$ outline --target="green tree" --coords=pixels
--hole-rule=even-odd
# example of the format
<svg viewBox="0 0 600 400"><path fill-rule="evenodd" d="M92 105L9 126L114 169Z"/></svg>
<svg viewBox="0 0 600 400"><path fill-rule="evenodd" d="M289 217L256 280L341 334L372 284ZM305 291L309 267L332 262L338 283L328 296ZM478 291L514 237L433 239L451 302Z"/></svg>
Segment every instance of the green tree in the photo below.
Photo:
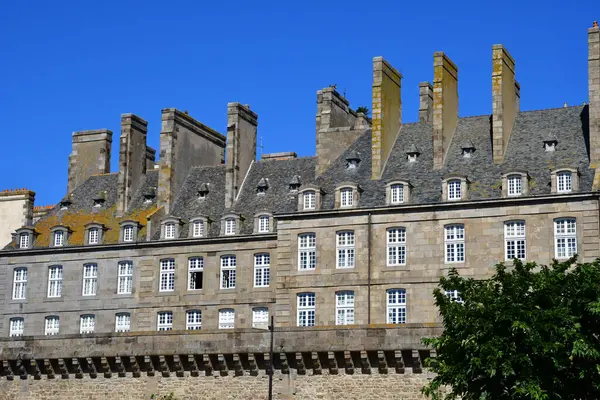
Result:
<svg viewBox="0 0 600 400"><path fill-rule="evenodd" d="M362 113L368 116L369 112L370 112L368 107L366 106L359 106L356 110L357 113Z"/></svg>
<svg viewBox="0 0 600 400"><path fill-rule="evenodd" d="M451 270L447 277L441 277L439 287L434 290L435 301L443 320L443 334L435 338L426 338L422 341L437 351L437 357L429 359L426 365L438 375L421 391L435 399L461 399L465 400L496 399L560 400L571 399L600 399L600 259L592 263L577 264L575 258L564 262L554 261L551 266L540 266L515 260L512 269L499 263L492 278L486 281L460 277L456 270ZM447 291L457 290L461 298L449 296Z"/></svg>

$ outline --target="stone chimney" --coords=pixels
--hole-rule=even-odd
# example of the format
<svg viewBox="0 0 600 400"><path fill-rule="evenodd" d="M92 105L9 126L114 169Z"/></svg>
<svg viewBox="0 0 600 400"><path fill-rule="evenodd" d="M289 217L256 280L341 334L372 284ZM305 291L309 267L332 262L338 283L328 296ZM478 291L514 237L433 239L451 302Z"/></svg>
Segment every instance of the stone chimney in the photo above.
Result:
<svg viewBox="0 0 600 400"><path fill-rule="evenodd" d="M256 160L256 144L258 119L258 115L251 110L249 106L235 102L228 104L227 141L226 170L225 207L230 209L233 204L244 179L251 165Z"/></svg>
<svg viewBox="0 0 600 400"><path fill-rule="evenodd" d="M69 157L68 182L67 193L71 193L75 189L93 175L110 173L110 162L112 139L112 132L107 129L101 129L99 130L89 130L72 133L72 151Z"/></svg>
<svg viewBox="0 0 600 400"><path fill-rule="evenodd" d="M121 117L121 128L118 177L117 190L117 214L122 215L127 209L133 196L138 188L140 183L145 175L147 170L146 155L147 121L133 114L123 114Z"/></svg>
<svg viewBox="0 0 600 400"><path fill-rule="evenodd" d="M12 232L24 226L31 226L33 223L33 215L35 196L33 191L26 189L13 189L0 191L0 249L12 241Z"/></svg>
<svg viewBox="0 0 600 400"><path fill-rule="evenodd" d="M382 57L374 57L373 63L372 104L372 179L380 179L385 165L400 129L402 121L401 84L402 75L396 70Z"/></svg>
<svg viewBox="0 0 600 400"><path fill-rule="evenodd" d="M501 45L493 45L492 95L492 135L493 159L494 163L502 163L514 122L516 116L519 111L520 103L520 87L515 79L515 64L514 60L506 49Z"/></svg>
<svg viewBox="0 0 600 400"><path fill-rule="evenodd" d="M285 160L289 160L296 159L297 157L297 153L293 152L277 152L279 153L275 153L263 154L261 156L261 160L269 161L270 160L278 160L276 161Z"/></svg>
<svg viewBox="0 0 600 400"><path fill-rule="evenodd" d="M206 165L219 165L223 163L226 138L221 134L193 118L187 114L173 108L162 109L162 124L160 136L160 151L158 189L158 207L163 207L163 211L168 214L173 204L174 199L192 167Z"/></svg>
<svg viewBox="0 0 600 400"><path fill-rule="evenodd" d="M421 82L419 85L419 95L420 99L419 116L419 122L432 123L433 121L433 89L432 85L428 82Z"/></svg>
<svg viewBox="0 0 600 400"><path fill-rule="evenodd" d="M444 166L445 156L458 122L458 107L459 103L458 94L458 69L454 63L442 52L436 52L434 55L434 86L433 101L434 105L433 118L433 135L434 169L440 169Z"/></svg>
<svg viewBox="0 0 600 400"><path fill-rule="evenodd" d="M156 150L148 146L146 146L146 170L149 171L153 169L154 169L155 162L156 158Z"/></svg>
<svg viewBox="0 0 600 400"><path fill-rule="evenodd" d="M593 26L588 29L588 79L589 101L589 122L590 162L593 168L600 168L600 28L595 20Z"/></svg>

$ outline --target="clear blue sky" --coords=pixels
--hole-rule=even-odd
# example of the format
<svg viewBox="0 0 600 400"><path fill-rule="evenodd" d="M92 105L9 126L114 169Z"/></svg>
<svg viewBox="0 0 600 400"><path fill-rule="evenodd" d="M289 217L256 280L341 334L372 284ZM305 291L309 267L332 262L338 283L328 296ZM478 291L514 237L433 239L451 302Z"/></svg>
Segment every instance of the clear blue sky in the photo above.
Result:
<svg viewBox="0 0 600 400"><path fill-rule="evenodd" d="M193 117L225 134L227 101L247 102L259 115L259 136L263 138L264 152L295 151L300 155L314 155L315 147L316 90L335 83L341 92L345 91L353 109L360 105L371 106L371 63L374 56L383 56L402 72L403 121L414 121L418 114L418 82L432 79L433 52L444 50L459 67L460 115L465 116L491 113L491 45L504 43L516 60L517 78L521 84L522 110L557 107L587 101L587 29L594 19L600 20L600 0L475 2L451 1L260 1L36 1L5 1L0 12L0 114L3 156L0 189L26 187L37 192L36 205L56 203L65 193L72 131L105 128L113 130L112 172L117 170L121 113L135 113L149 121L149 145L158 149L161 108L174 107L188 111Z"/></svg>

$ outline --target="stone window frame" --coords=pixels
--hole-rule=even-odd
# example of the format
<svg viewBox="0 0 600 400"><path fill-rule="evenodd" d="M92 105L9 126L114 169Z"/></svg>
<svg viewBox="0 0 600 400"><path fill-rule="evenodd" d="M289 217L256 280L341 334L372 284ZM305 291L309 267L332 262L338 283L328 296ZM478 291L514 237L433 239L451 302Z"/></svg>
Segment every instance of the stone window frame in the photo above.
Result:
<svg viewBox="0 0 600 400"><path fill-rule="evenodd" d="M579 249L578 219L573 216L561 216L553 219L553 231L554 253L554 257L558 260L565 260L570 258L578 253ZM560 254L559 249L563 246L559 246L559 241L563 241L564 243L564 255ZM570 243L574 243L574 251L569 251ZM559 230L559 225L563 225L564 230ZM573 230L568 230L570 226Z"/></svg>
<svg viewBox="0 0 600 400"><path fill-rule="evenodd" d="M386 185L386 205L396 205L405 204L410 202L411 192L412 186L408 180L397 179L389 182ZM403 185L403 202L392 202L392 186L396 185Z"/></svg>
<svg viewBox="0 0 600 400"><path fill-rule="evenodd" d="M529 194L529 181L530 177L526 171L518 170L514 170L506 173L502 175L502 197L518 197L525 196ZM508 189L509 191L509 178L513 177L516 176L521 176L521 194L509 194Z"/></svg>
<svg viewBox="0 0 600 400"><path fill-rule="evenodd" d="M551 171L551 193L556 194L565 194L577 192L579 191L579 171L577 168L567 167L561 167L555 169ZM571 191L564 191L558 192L558 174L566 172L571 172Z"/></svg>
<svg viewBox="0 0 600 400"><path fill-rule="evenodd" d="M343 182L335 188L335 200L334 207L337 209L354 209L359 207L360 195L362 191L359 186L359 185L353 182ZM341 206L341 194L344 189L352 189L352 205Z"/></svg>
<svg viewBox="0 0 600 400"><path fill-rule="evenodd" d="M225 307L218 310L218 329L235 329L236 315L237 314L235 308L231 307ZM227 314L227 316L232 315L233 322L229 322L229 318L224 318Z"/></svg>
<svg viewBox="0 0 600 400"><path fill-rule="evenodd" d="M24 250L33 248L34 242L37 235L35 229L32 227L21 227L15 231L15 242L16 248L20 250ZM27 240L28 242L26 247L21 247L21 236L27 236Z"/></svg>
<svg viewBox="0 0 600 400"><path fill-rule="evenodd" d="M209 236L211 220L207 216L199 215L189 220L189 227L188 238L205 238ZM194 236L194 224L197 222L202 222L203 226L203 234L199 236Z"/></svg>
<svg viewBox="0 0 600 400"><path fill-rule="evenodd" d="M180 238L181 233L181 229L183 224L181 219L177 217L173 216L168 216L161 219L160 224L160 240L175 240ZM175 233L174 231L174 237L170 238L166 238L166 228L168 224L174 224Z"/></svg>
<svg viewBox="0 0 600 400"><path fill-rule="evenodd" d="M140 223L138 221L132 220L125 220L120 222L120 229L119 242L122 243L133 243L137 242L137 240L141 227ZM131 241L125 241L124 232L125 232L125 228L129 226L132 226L133 230L132 236L133 240Z"/></svg>
<svg viewBox="0 0 600 400"><path fill-rule="evenodd" d="M442 184L442 193L443 201L448 202L456 202L461 201L468 200L468 191L469 181L466 176L455 175L451 175L443 179ZM449 199L448 192L448 186L451 181L456 181L460 181L460 185L461 197L458 199Z"/></svg>
<svg viewBox="0 0 600 400"><path fill-rule="evenodd" d="M356 322L355 317L356 295L355 290L351 289L343 289L335 292L335 325L354 325Z"/></svg>
<svg viewBox="0 0 600 400"><path fill-rule="evenodd" d="M50 239L49 247L66 247L69 245L69 241L71 233L72 233L71 229L67 226L63 225L57 225L53 227L52 226L50 233L51 241ZM62 232L63 234L63 241L62 245L56 246L55 245L55 236L57 232Z"/></svg>
<svg viewBox="0 0 600 400"><path fill-rule="evenodd" d="M87 224L84 226L85 230L84 239L84 245L98 245L103 243L104 237L104 232L106 229L104 225L99 223L94 222ZM98 229L98 242L93 244L89 243L89 238L90 230L96 228L94 229Z"/></svg>
<svg viewBox="0 0 600 400"><path fill-rule="evenodd" d="M244 219L240 214L233 213L229 213L222 216L221 220L220 235L223 236L230 236L239 235L241 230L241 223L242 223ZM232 219L234 219L235 223L235 230L233 234L226 234L226 221Z"/></svg>
<svg viewBox="0 0 600 400"><path fill-rule="evenodd" d="M261 329L265 329L269 326L269 322L271 314L271 311L268 306L264 305L256 305L251 308L252 316L252 328ZM266 310L266 320L258 320L256 317L260 315L263 316Z"/></svg>
<svg viewBox="0 0 600 400"><path fill-rule="evenodd" d="M313 185L306 185L298 191L297 202L297 211L305 211L309 212L312 211L317 211L321 209L323 193L322 189L320 187ZM315 192L315 208L304 208L304 194L307 192Z"/></svg>
<svg viewBox="0 0 600 400"><path fill-rule="evenodd" d="M267 211L262 211L257 213L256 213L253 218L254 218L254 233L259 234L261 234L270 233L274 231L274 219L272 213L271 213ZM260 218L265 216L269 218L268 229L266 232L260 231Z"/></svg>

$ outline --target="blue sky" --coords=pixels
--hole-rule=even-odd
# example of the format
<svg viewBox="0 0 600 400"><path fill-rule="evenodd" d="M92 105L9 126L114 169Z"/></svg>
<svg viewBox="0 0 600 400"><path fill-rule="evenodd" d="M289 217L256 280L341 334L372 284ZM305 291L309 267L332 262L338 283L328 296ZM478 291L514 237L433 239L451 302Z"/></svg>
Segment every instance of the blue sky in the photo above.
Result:
<svg viewBox="0 0 600 400"><path fill-rule="evenodd" d="M371 104L371 58L382 55L402 73L403 120L409 122L418 119L418 82L432 79L433 52L444 50L459 67L460 115L465 116L491 113L491 45L504 43L516 61L517 78L521 84L521 108L527 110L581 104L587 100L587 29L594 19L600 20L600 1L580 0L574 6L562 1L511 1L499 2L421 1L266 1L58 1L6 1L0 13L0 115L3 153L0 189L26 187L36 192L36 205L56 203L65 193L72 131L105 128L113 130L112 172L117 170L121 113L135 113L149 121L148 145L158 149L161 108L175 107L189 112L193 117L221 132L226 133L226 103L236 101L249 104L259 115L259 130L264 152L295 151L300 155L314 155L315 147L316 90L334 84L347 95L352 107Z"/></svg>

